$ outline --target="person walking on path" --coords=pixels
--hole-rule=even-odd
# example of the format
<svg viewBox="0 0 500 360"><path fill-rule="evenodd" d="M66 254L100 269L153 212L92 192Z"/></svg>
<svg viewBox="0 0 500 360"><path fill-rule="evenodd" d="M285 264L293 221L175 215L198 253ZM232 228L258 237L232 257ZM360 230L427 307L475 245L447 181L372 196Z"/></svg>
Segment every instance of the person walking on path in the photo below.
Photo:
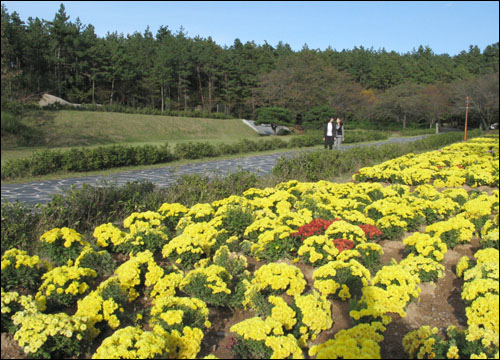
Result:
<svg viewBox="0 0 500 360"><path fill-rule="evenodd" d="M332 150L334 139L334 130L335 132L334 118L330 117L329 121L324 125L324 133L323 138L325 150L327 147L331 150Z"/></svg>
<svg viewBox="0 0 500 360"><path fill-rule="evenodd" d="M341 144L344 140L344 127L343 123L340 118L341 117L337 117L336 121L335 130L334 142L335 144L335 149L340 150Z"/></svg>

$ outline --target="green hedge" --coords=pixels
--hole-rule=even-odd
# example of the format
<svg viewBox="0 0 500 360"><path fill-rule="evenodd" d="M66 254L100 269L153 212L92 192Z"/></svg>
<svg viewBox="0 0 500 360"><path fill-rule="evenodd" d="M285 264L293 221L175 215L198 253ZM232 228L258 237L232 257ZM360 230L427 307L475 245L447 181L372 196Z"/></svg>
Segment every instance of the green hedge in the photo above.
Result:
<svg viewBox="0 0 500 360"><path fill-rule="evenodd" d="M22 177L44 175L64 171L79 172L96 171L125 166L148 165L160 163L166 163L180 159L198 159L206 157L216 157L225 155L300 147L309 147L323 144L322 133L295 136L287 142L277 137L256 141L244 139L232 144L214 144L206 142L189 142L175 145L174 150L170 149L167 143L160 146L147 145L139 146L112 145L93 148L74 148L68 151L50 150L37 151L33 152L30 158L10 160L1 168L1 179L13 179ZM352 143L387 139L388 135L386 132L374 131L363 131L357 132L351 131L345 139L345 143Z"/></svg>

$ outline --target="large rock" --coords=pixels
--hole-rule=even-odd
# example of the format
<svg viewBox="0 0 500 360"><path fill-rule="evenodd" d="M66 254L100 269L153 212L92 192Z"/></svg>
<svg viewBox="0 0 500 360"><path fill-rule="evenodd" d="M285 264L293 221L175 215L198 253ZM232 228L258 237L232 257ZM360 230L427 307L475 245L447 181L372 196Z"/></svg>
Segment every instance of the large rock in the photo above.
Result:
<svg viewBox="0 0 500 360"><path fill-rule="evenodd" d="M42 107L54 104L68 105L71 106L80 106L80 104L74 104L56 96L48 94L43 94L41 100L40 98L39 105Z"/></svg>

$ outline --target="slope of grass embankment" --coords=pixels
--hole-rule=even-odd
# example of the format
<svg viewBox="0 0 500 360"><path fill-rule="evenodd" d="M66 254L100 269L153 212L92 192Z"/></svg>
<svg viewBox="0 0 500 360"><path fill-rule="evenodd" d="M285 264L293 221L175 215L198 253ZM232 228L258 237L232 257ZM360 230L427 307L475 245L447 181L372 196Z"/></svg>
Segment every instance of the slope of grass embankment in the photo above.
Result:
<svg viewBox="0 0 500 360"><path fill-rule="evenodd" d="M3 164L6 160L28 157L35 150L49 149L56 148L61 149L75 147L92 147L113 144L142 145L147 144L158 145L167 142L172 145L189 141L217 142L232 143L245 138L258 138L258 134L238 119L214 119L179 117L103 112L61 110L59 111L38 111L24 115L21 120L32 132L29 142L21 145L18 138L2 138L2 149L1 156Z"/></svg>

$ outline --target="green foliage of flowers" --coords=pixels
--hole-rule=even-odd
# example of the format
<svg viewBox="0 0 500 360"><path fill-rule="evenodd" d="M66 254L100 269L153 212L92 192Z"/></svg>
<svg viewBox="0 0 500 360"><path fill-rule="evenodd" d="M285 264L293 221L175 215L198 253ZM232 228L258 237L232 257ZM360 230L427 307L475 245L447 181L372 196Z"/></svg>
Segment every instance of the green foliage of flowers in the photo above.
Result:
<svg viewBox="0 0 500 360"><path fill-rule="evenodd" d="M292 258L296 252L300 244L300 240L294 237L290 237L292 230L288 225L281 225L276 227L260 234L256 243L251 246L251 254L259 259L264 259L268 261L275 261L281 258Z"/></svg>
<svg viewBox="0 0 500 360"><path fill-rule="evenodd" d="M109 252L105 250L100 251L96 251L91 247L87 247L82 250L80 255L75 259L74 266L79 267L92 269L92 270L96 271L99 277L103 277L111 275L114 271L116 267L116 263Z"/></svg>
<svg viewBox="0 0 500 360"><path fill-rule="evenodd" d="M382 248L380 245L372 243L366 243L362 244L358 244L355 249L359 254L359 262L367 268L370 272L374 273L380 265L380 258L384 253Z"/></svg>
<svg viewBox="0 0 500 360"><path fill-rule="evenodd" d="M497 213L493 220L488 220L485 224L481 230L481 235L480 240L482 248L492 248L499 249L499 216Z"/></svg>

